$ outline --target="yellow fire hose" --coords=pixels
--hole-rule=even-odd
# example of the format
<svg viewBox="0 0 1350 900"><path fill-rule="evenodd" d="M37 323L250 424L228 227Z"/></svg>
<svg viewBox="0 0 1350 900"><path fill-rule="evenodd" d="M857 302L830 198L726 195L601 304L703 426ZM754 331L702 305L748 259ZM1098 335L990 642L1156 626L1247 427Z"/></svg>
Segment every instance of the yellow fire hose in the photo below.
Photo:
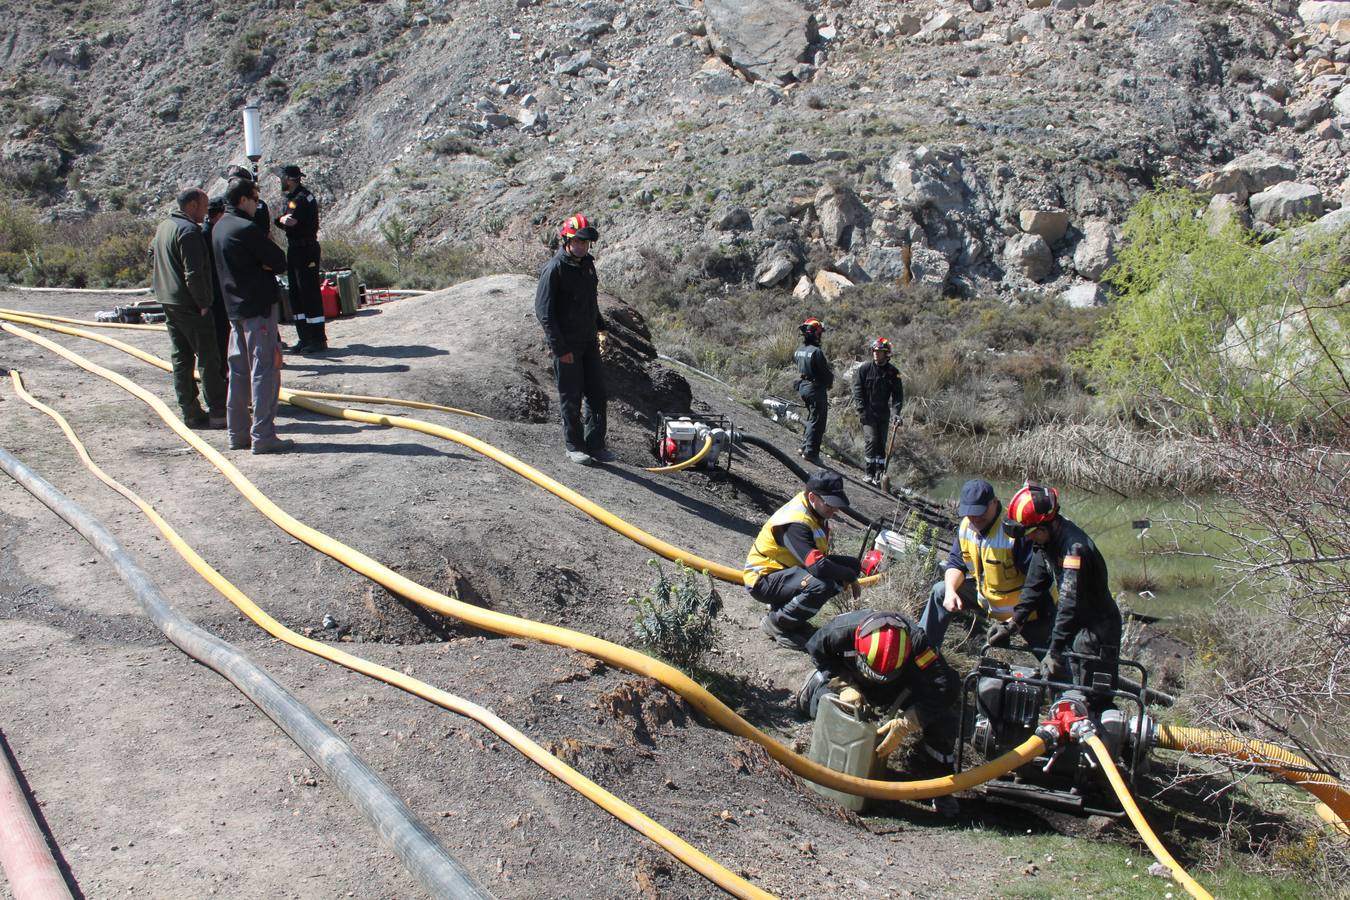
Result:
<svg viewBox="0 0 1350 900"><path fill-rule="evenodd" d="M1350 834L1350 794L1335 778L1322 772L1307 759L1280 746L1263 741L1239 738L1221 731L1160 724L1157 729L1157 747L1199 755L1237 760L1269 771L1288 783L1301 787L1319 800L1317 814L1342 834Z"/></svg>
<svg viewBox="0 0 1350 900"><path fill-rule="evenodd" d="M42 313L0 308L0 314L4 314L48 321L81 325L89 327L147 331L167 331L166 326L159 324L149 324L110 322L101 322Z"/></svg>
<svg viewBox="0 0 1350 900"><path fill-rule="evenodd" d="M31 395L25 388L19 371L10 371L14 389L24 401L55 420L87 468L104 483L137 506L181 556L204 579L260 627L283 642L393 686L484 725L540 767L636 831L652 840L680 861L735 897L766 899L773 896L731 872L652 819L570 767L497 715L477 704L399 672L296 633L273 618L208 563L146 501L111 476L95 462L63 416Z"/></svg>
<svg viewBox="0 0 1350 900"><path fill-rule="evenodd" d="M251 504L284 531L388 589L437 612L490 631L572 648L631 672L652 678L682 696L694 707L726 731L761 745L768 754L798 775L830 788L870 798L896 800L923 800L969 789L1032 761L1046 749L1043 740L1034 736L996 759L955 775L905 782L866 779L841 773L797 754L751 725L708 691L676 668L626 647L576 631L483 609L450 597L404 577L370 557L295 519L265 496L227 459L184 425L161 400L133 382L45 338L6 323L2 329L44 347L133 394L151 407L172 430L219 469ZM461 437L496 453L501 452L465 435ZM369 416L378 423L389 417Z"/></svg>
<svg viewBox="0 0 1350 900"><path fill-rule="evenodd" d="M1096 734L1087 737L1086 742L1094 754L1123 808L1157 860L1171 870L1172 877L1197 900L1213 900L1212 896L1192 878L1171 855L1151 828L1131 795L1114 762L1108 749Z"/></svg>
<svg viewBox="0 0 1350 900"><path fill-rule="evenodd" d="M489 458L557 496L611 529L668 560L682 563L728 583L743 585L742 570L707 559L677 547L644 531L513 456L483 441L453 429L416 419L372 413L332 406L283 388L280 393L283 402L318 413L348 420L415 431L454 442ZM0 319L16 321L111 346L165 371L172 371L169 363L147 352L118 340L78 329L14 314L0 313ZM860 585L869 586L879 580L879 576L868 576L858 580Z"/></svg>
<svg viewBox="0 0 1350 900"><path fill-rule="evenodd" d="M649 467L645 469L647 472L661 474L677 472L696 465L704 459L710 452L714 442L709 434L700 450L689 459L682 462L660 467Z"/></svg>

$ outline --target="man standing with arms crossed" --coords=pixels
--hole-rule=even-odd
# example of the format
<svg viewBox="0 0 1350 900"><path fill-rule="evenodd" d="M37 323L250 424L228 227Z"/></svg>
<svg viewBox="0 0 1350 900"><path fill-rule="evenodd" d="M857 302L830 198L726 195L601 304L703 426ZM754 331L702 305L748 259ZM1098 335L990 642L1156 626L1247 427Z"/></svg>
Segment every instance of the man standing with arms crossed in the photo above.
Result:
<svg viewBox="0 0 1350 900"><path fill-rule="evenodd" d="M177 198L178 210L159 225L151 245L153 261L152 285L156 297L163 306L172 347L172 368L175 392L184 422L192 428L224 428L226 398L212 310L213 292L212 262L200 226L207 212L209 198L204 191L195 188L182 191ZM193 368L200 378L207 409L202 410Z"/></svg>
<svg viewBox="0 0 1350 900"><path fill-rule="evenodd" d="M287 235L287 276L292 310L299 343L292 349L298 353L322 353L328 350L324 313L320 290L321 270L321 248L318 240L319 218L317 200L301 182L304 175L298 165L286 165L281 171L281 182L285 195L282 212L274 221Z"/></svg>

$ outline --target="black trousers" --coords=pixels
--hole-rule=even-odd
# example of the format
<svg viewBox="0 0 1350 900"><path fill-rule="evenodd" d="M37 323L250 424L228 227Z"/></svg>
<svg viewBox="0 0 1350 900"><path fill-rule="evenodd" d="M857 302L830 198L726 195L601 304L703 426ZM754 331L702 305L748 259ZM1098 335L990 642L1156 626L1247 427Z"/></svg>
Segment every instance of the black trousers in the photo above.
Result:
<svg viewBox="0 0 1350 900"><path fill-rule="evenodd" d="M301 243L288 244L287 261L287 271L291 309L300 342L307 345L326 345L325 319L320 290L321 262L321 248L317 241Z"/></svg>
<svg viewBox="0 0 1350 900"><path fill-rule="evenodd" d="M1103 626L1084 628L1074 636L1070 648L1073 652L1101 658L1097 660L1069 659L1074 683L1090 688L1097 674L1104 673L1110 677L1112 686L1117 683L1119 651L1121 634L1118 626L1112 627L1114 623L1109 623Z"/></svg>
<svg viewBox="0 0 1350 900"><path fill-rule="evenodd" d="M812 381L801 381L798 388L799 395L806 406L805 432L802 443L802 453L806 456L815 456L819 454L827 424L829 405L828 392Z"/></svg>
<svg viewBox="0 0 1350 900"><path fill-rule="evenodd" d="M598 343L593 343L583 349L573 350L571 363L564 363L557 357L553 358L559 397L559 408L567 451L598 453L606 448L607 421L606 417L607 397L604 381L602 361Z"/></svg>
<svg viewBox="0 0 1350 900"><path fill-rule="evenodd" d="M801 567L792 567L769 573L758 579L750 592L753 598L770 606L771 610L770 616L779 628L786 631L798 630L806 626L829 599L837 594L843 587L841 583L824 581L817 578Z"/></svg>
<svg viewBox="0 0 1350 900"><path fill-rule="evenodd" d="M862 420L867 470L867 475L884 474L886 466L886 446L890 421L889 414L881 417L865 414Z"/></svg>

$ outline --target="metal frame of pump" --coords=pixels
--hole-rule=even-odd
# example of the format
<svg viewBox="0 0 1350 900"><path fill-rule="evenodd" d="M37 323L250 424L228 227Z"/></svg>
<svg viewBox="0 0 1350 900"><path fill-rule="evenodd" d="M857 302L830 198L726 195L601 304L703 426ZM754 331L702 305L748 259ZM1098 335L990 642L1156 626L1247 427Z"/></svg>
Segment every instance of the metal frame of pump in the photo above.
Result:
<svg viewBox="0 0 1350 900"><path fill-rule="evenodd" d="M713 444L709 454L694 467L711 470L721 467L729 472L733 453L734 434L732 424L728 417L721 415L669 416L661 413L657 431L656 454L664 465L674 465L690 459L700 451L708 437L712 438Z"/></svg>
<svg viewBox="0 0 1350 900"><path fill-rule="evenodd" d="M964 770L966 738L982 756L991 757L1035 734L1046 740L1047 752L1032 762L981 786L985 794L1026 802L1080 815L1125 816L1085 741L1093 733L1101 737L1131 788L1146 766L1148 752L1153 743L1155 724L1145 710L1148 670L1136 660L1119 659L1119 666L1139 671L1139 686L1114 687L1103 673L1091 687L1040 678L1034 666L1014 665L988 655L989 647L985 648L976 667L963 681L960 738L954 771ZM1096 658L1068 652L1067 657L1090 661ZM1053 697L1044 719L1041 712L1047 696ZM1011 648L1011 652L1033 655L1029 649ZM1106 709L1099 708L1105 700L1111 703ZM1126 710L1132 709L1135 714L1127 719Z"/></svg>

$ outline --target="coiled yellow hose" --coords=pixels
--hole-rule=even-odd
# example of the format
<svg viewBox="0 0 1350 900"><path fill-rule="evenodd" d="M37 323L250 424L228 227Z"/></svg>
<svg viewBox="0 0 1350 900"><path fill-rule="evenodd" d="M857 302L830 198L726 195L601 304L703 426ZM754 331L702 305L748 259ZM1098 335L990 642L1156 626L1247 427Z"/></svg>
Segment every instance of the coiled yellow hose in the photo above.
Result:
<svg viewBox="0 0 1350 900"><path fill-rule="evenodd" d="M711 450L714 442L710 434L705 439L703 446L696 454L689 459L678 463L660 467L649 467L645 470L652 473L663 474L677 472L696 465L704 459Z"/></svg>
<svg viewBox="0 0 1350 900"><path fill-rule="evenodd" d="M257 625L285 643L398 688L482 724L550 774L672 854L675 858L734 896L767 900L773 896L731 872L655 821L567 765L510 724L483 707L402 673L298 634L273 618L202 558L151 505L99 467L63 416L27 392L19 372L10 370L14 389L23 400L55 420L85 465L101 481L137 506L191 567Z"/></svg>
<svg viewBox="0 0 1350 900"><path fill-rule="evenodd" d="M1094 734L1088 737L1086 742L1094 754L1123 808L1157 860L1171 870L1172 878L1180 884L1197 900L1213 900L1212 896L1189 875L1172 856L1153 831L1131 795L1114 762L1108 749L1099 737Z"/></svg>
<svg viewBox="0 0 1350 900"><path fill-rule="evenodd" d="M1350 834L1350 793L1333 777L1319 771L1317 767L1300 755L1274 744L1259 740L1240 738L1222 731L1160 724L1157 728L1156 743L1158 747L1193 754L1236 760L1265 769L1291 784L1301 787L1317 798L1331 815L1317 814L1343 834Z"/></svg>
<svg viewBox="0 0 1350 900"><path fill-rule="evenodd" d="M175 432L219 469L251 504L286 532L394 592L433 610L487 630L572 648L631 672L653 678L680 695L726 731L761 745L769 755L802 777L834 789L876 799L923 800L968 789L1028 763L1043 752L1046 744L1034 735L1001 757L958 774L908 782L891 782L842 774L796 753L760 731L679 670L637 651L579 632L476 607L440 593L402 576L370 557L298 521L259 491L236 467L182 423L161 400L133 382L41 336L6 323L1 326L7 332L40 345L130 392L151 407ZM461 435L467 446L477 445L499 455L507 456L475 439ZM377 423L389 417L346 411L349 416L368 416ZM324 406L318 402L295 398L298 405Z"/></svg>

